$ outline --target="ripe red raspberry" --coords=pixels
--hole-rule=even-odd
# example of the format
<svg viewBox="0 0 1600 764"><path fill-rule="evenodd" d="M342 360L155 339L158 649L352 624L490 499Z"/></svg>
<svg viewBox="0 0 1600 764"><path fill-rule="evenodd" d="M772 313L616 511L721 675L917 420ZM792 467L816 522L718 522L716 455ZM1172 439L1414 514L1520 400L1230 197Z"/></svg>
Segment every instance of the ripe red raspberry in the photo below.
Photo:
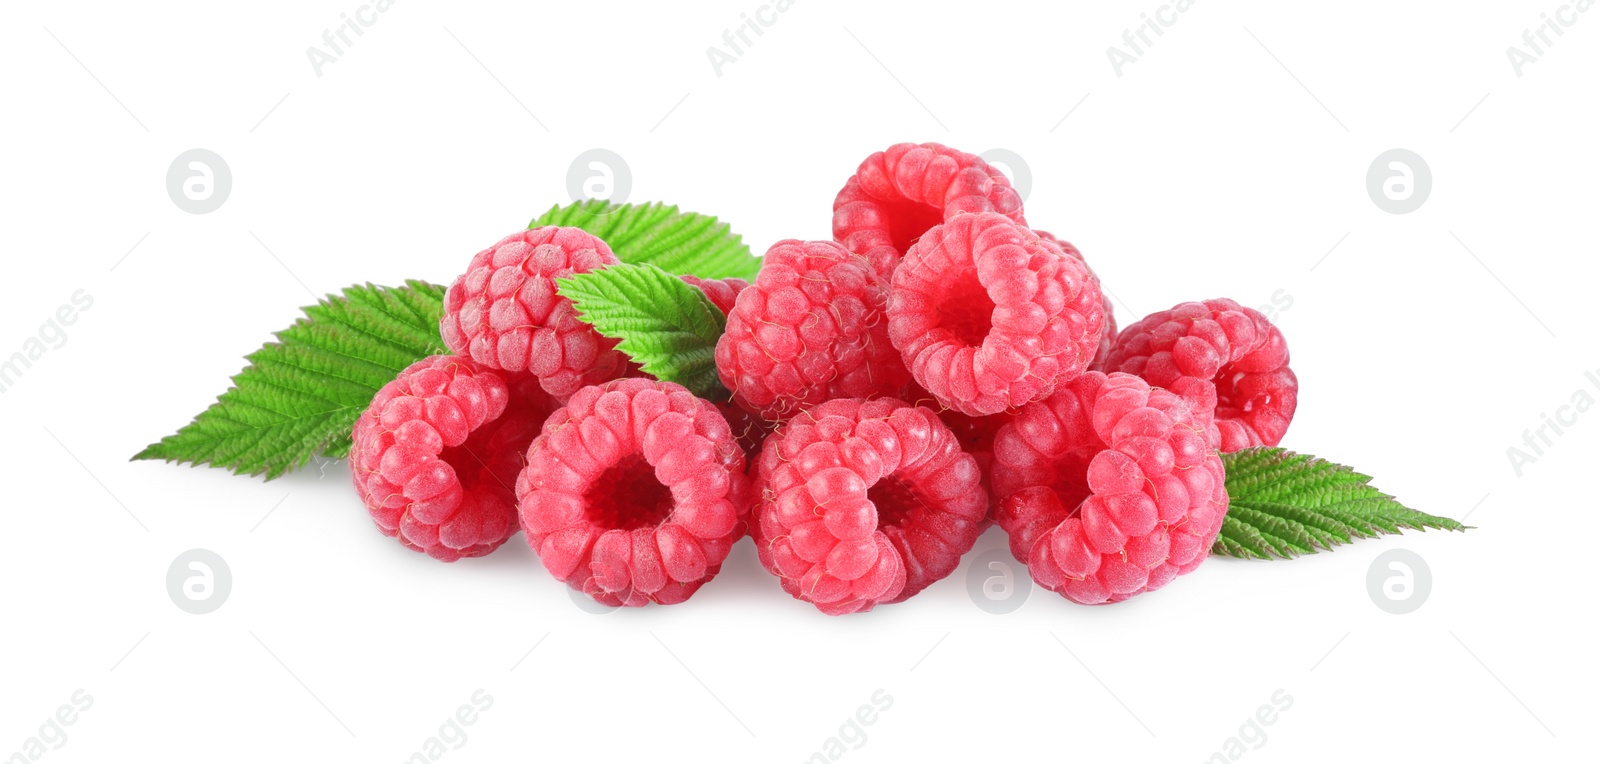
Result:
<svg viewBox="0 0 1600 764"><path fill-rule="evenodd" d="M1150 383L1216 406L1213 445L1228 453L1255 446L1275 446L1282 440L1296 410L1298 382L1289 365L1289 351L1282 332L1260 313L1226 298L1188 303L1146 317L1122 330L1102 368L1138 375Z"/></svg>
<svg viewBox="0 0 1600 764"><path fill-rule="evenodd" d="M1012 553L1027 565L1034 580L1078 603L1089 604L1118 601L1159 588L1197 567L1209 553L1228 508L1223 463L1203 437L1204 419L1196 418L1185 399L1128 374L1088 372L1040 402L1025 407L996 437L994 479L1002 498L996 519L1009 536Z"/></svg>
<svg viewBox="0 0 1600 764"><path fill-rule="evenodd" d="M883 310L888 294L887 283L861 260L834 242L786 240L776 243L766 254L755 283L740 293L714 353L720 378L741 406L771 421L784 420L806 406L834 398L897 394L910 377L889 338Z"/></svg>
<svg viewBox="0 0 1600 764"><path fill-rule="evenodd" d="M867 157L837 195L833 205L833 237L852 252L864 255L878 272L887 275L916 240L935 225L946 222L957 212L996 212L1024 224L1022 200L1002 173L979 157L935 143L917 144L901 143Z"/></svg>
<svg viewBox="0 0 1600 764"><path fill-rule="evenodd" d="M1057 245L997 213L957 214L946 223L932 229L912 247L893 274L888 334L916 381L946 406L971 416L990 415L1037 400L1084 371L1097 351L1104 317L1099 285L1080 261L1066 256Z"/></svg>
<svg viewBox="0 0 1600 764"><path fill-rule="evenodd" d="M735 304L737 295L750 285L743 279L736 278L714 279L701 279L695 276L686 274L679 276L682 280L700 289L714 305L726 315L731 312Z"/></svg>
<svg viewBox="0 0 1600 764"><path fill-rule="evenodd" d="M1118 332L1111 295L1102 289L1102 305L1104 320L1102 325L1099 345L1090 368L1098 368L1108 355ZM1036 229L1034 231L1041 239L1056 243L1066 255L1075 259L1082 263L1097 285L1101 284L1098 276L1077 248L1069 242L1057 238L1047 232Z"/></svg>
<svg viewBox="0 0 1600 764"><path fill-rule="evenodd" d="M552 575L604 604L630 606L681 603L717 574L733 543L744 534L750 499L744 457L726 421L713 406L674 383L632 378L581 389L548 419L543 431L528 449L527 465L515 483L521 518L529 543Z"/></svg>
<svg viewBox="0 0 1600 764"><path fill-rule="evenodd" d="M504 375L457 356L433 356L411 365L380 390L353 428L350 461L355 487L380 530L408 547L447 562L490 553L518 530L512 487L522 466L522 454L555 404L528 376L508 387Z"/></svg>
<svg viewBox="0 0 1600 764"><path fill-rule="evenodd" d="M955 438L932 411L891 399L835 399L806 410L783 426L764 446L758 470L761 501L752 530L763 566L779 578L786 592L832 615L870 610L875 605L903 601L950 573L977 539L988 502L973 458L960 450Z"/></svg>
<svg viewBox="0 0 1600 764"><path fill-rule="evenodd" d="M605 242L579 228L549 226L516 232L474 256L466 272L451 285L445 297L441 334L448 348L491 368L515 372L528 371L538 377L544 390L562 400L583 386L618 378L627 371L627 357L614 349L617 341L603 337L588 324L581 322L571 301L557 294L555 280L619 262Z"/></svg>

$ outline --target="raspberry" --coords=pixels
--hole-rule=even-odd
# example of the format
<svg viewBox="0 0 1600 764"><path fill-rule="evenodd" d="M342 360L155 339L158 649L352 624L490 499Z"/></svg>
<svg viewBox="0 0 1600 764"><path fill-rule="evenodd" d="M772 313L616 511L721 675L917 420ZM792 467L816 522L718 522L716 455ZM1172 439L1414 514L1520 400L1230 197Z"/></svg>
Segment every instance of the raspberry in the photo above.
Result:
<svg viewBox="0 0 1600 764"><path fill-rule="evenodd" d="M952 572L977 539L987 504L976 464L932 411L891 399L835 399L804 411L767 440L757 469L761 500L752 530L763 566L779 578L786 592L832 615L870 610L875 605L903 601Z"/></svg>
<svg viewBox="0 0 1600 764"><path fill-rule="evenodd" d="M627 372L626 357L614 349L618 341L602 337L589 325L580 321L570 300L557 294L554 280L619 262L606 243L580 229L550 226L516 232L474 256L467 271L453 283L446 294L440 332L447 347L490 368L535 374L546 392L563 400L582 386L614 379Z"/></svg>
<svg viewBox="0 0 1600 764"><path fill-rule="evenodd" d="M1257 311L1225 298L1188 303L1146 317L1122 330L1102 369L1138 375L1153 385L1165 387L1195 399L1197 405L1215 405L1215 427L1211 434L1213 445L1228 453L1254 446L1276 446L1290 425L1297 403L1298 380L1289 366L1289 351L1282 332Z"/></svg>
<svg viewBox="0 0 1600 764"><path fill-rule="evenodd" d="M716 307L726 315L733 309L738 294L748 287L748 282L743 279L736 278L714 279L701 279L692 275L680 275L682 280L700 289Z"/></svg>
<svg viewBox="0 0 1600 764"><path fill-rule="evenodd" d="M837 195L833 205L833 237L852 252L864 255L878 272L887 275L915 241L934 226L946 222L957 212L998 212L1018 223L1024 223L1022 202L1006 177L980 158L936 143L918 144L901 143L867 157Z"/></svg>
<svg viewBox="0 0 1600 764"><path fill-rule="evenodd" d="M1104 316L1099 343L1091 368L1097 368L1107 357L1118 332L1111 296L1102 289L1102 307ZM1069 242L1057 238L1047 232L1036 229L1034 231L1041 239L1055 243L1063 250L1064 254L1081 262L1097 285L1101 284L1099 277L1089 265L1079 250Z"/></svg>
<svg viewBox="0 0 1600 764"><path fill-rule="evenodd" d="M1083 263L1065 255L1061 248L997 213L956 214L949 222L934 228L912 247L893 274L888 333L916 381L946 406L973 417L994 414L1047 396L1057 385L1083 373L1096 352L1104 318L1101 291Z"/></svg>
<svg viewBox="0 0 1600 764"><path fill-rule="evenodd" d="M830 399L898 394L910 377L889 339L883 312L888 293L887 284L859 258L834 242L786 240L778 242L767 252L755 284L740 293L717 346L715 357L720 378L741 406L773 422L789 418L802 408Z"/></svg>
<svg viewBox="0 0 1600 764"><path fill-rule="evenodd" d="M581 389L550 417L528 450L527 465L515 483L521 518L530 545L557 579L607 605L641 606L647 603L681 603L717 574L733 543L744 533L749 499L744 457L726 421L713 406L674 383L632 378Z"/></svg>
<svg viewBox="0 0 1600 764"><path fill-rule="evenodd" d="M1040 402L1025 407L995 438L995 488L1003 497L996 515L1018 560L1025 563L1036 582L1081 604L1119 601L1162 586L1197 567L1209 553L1228 508L1222 461L1203 436L1204 419L1196 419L1185 399L1128 374L1088 372Z"/></svg>
<svg viewBox="0 0 1600 764"><path fill-rule="evenodd" d="M408 547L447 562L490 553L518 530L512 487L522 466L522 454L555 404L528 376L508 386L505 376L462 357L432 356L410 366L379 391L353 428L350 461L355 487L380 530Z"/></svg>

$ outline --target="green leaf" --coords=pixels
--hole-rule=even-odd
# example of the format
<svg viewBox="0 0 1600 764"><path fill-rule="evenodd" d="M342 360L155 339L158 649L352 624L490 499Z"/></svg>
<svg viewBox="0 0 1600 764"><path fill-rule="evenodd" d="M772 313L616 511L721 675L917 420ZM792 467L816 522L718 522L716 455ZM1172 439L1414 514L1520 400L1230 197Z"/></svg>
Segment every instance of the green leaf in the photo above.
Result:
<svg viewBox="0 0 1600 764"><path fill-rule="evenodd" d="M248 475L265 474L269 480L304 465L313 455L341 458L349 451L352 426L379 389L410 364L427 356L447 352L439 335L444 287L410 280L404 288L353 286L304 310L306 316L275 336L279 339L246 357L250 365L232 379L233 386L190 424L133 456L133 460L160 460L217 466Z"/></svg>
<svg viewBox="0 0 1600 764"><path fill-rule="evenodd" d="M578 227L605 241L622 262L637 265L650 264L677 275L694 275L708 280L733 277L753 280L760 264L737 234L714 217L679 211L677 207L658 203L614 205L602 200L588 200L563 207L555 206L531 222L529 228L551 225Z"/></svg>
<svg viewBox="0 0 1600 764"><path fill-rule="evenodd" d="M714 355L716 344L724 329L725 317L700 290L653 264L634 265L620 264L558 280L558 292L572 300L582 320L594 326L601 335L620 340L616 347L656 378L681 384L697 395L713 400L724 400L729 395L717 376Z"/></svg>
<svg viewBox="0 0 1600 764"><path fill-rule="evenodd" d="M1400 533L1402 529L1427 529L1464 530L1468 527L1454 520L1411 510L1369 484L1371 478L1344 466L1279 448L1251 448L1223 456L1230 507L1212 553L1242 558L1285 559L1345 544L1357 539Z"/></svg>

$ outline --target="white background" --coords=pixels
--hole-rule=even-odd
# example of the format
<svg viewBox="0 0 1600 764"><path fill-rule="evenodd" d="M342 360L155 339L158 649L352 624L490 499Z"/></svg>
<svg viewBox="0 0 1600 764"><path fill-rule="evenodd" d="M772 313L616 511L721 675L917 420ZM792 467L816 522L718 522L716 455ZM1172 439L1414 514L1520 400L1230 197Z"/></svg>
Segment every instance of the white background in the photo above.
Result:
<svg viewBox="0 0 1600 764"><path fill-rule="evenodd" d="M3 396L0 756L11 756L80 687L95 700L42 761L405 761L480 687L494 702L441 761L807 761L880 688L894 701L841 761L1208 760L1280 688L1294 701L1241 761L1574 759L1594 720L1593 472L1600 414L1586 413L1518 477L1505 452L1572 396L1600 364L1594 316L1598 12L1588 12L1518 77L1505 52L1559 2L1286 4L1200 0L1118 76L1105 53L1161 4L858 4L800 0L718 77L705 52L762 2L454 5L400 0L319 77L304 52L360 3L9 4L0 12L3 124L0 356L11 355L80 288L94 306ZM271 482L127 458L207 406L250 353L317 295L357 282L450 281L473 253L567 197L568 163L596 146L626 158L634 201L664 200L730 220L758 252L779 238L827 238L832 196L867 153L906 140L1017 152L1032 173L1028 220L1078 243L1114 294L1122 323L1183 300L1223 296L1262 306L1280 289L1293 305L1279 314L1302 385L1299 414L1283 445L1354 465L1410 505L1476 525L1468 534L1408 533L1286 563L1216 559L1165 589L1121 605L1087 609L1037 589L1016 613L990 616L968 597L966 567L911 601L862 616L827 618L784 595L742 542L720 576L687 604L600 615L579 609L518 537L491 557L443 566L375 532L338 462ZM198 546L221 554L235 579L229 600L212 615L187 615L167 598L165 572L178 553ZM233 193L217 212L192 216L169 200L163 180L173 157L196 146L217 152L232 167ZM1432 167L1432 196L1410 215L1381 212L1364 189L1368 164L1396 146L1416 151ZM1425 606L1404 617L1380 611L1365 590L1372 559L1396 547L1421 554L1434 578ZM1003 546L993 529L978 549Z"/></svg>

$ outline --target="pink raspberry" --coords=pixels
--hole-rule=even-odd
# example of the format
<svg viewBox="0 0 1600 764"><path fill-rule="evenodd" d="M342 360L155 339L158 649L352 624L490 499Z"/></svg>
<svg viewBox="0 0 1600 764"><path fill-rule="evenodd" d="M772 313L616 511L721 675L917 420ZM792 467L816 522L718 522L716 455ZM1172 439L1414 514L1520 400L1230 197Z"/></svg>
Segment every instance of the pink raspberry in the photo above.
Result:
<svg viewBox="0 0 1600 764"><path fill-rule="evenodd" d="M1136 374L1152 385L1168 388L1194 399L1197 406L1215 405L1215 420L1211 441L1226 454L1253 446L1276 446L1284 435L1296 410L1298 382L1289 365L1289 351L1282 332L1260 313L1226 298L1187 303L1145 317L1121 331L1102 369Z"/></svg>
<svg viewBox="0 0 1600 764"><path fill-rule="evenodd" d="M581 389L551 417L527 451L527 465L515 483L522 521L529 543L557 579L607 605L640 606L648 603L671 604L682 602L717 574L733 543L744 534L750 499L744 457L726 421L713 406L674 383L632 378Z"/></svg>
<svg viewBox="0 0 1600 764"><path fill-rule="evenodd" d="M1185 400L1129 374L1088 372L1044 400L1027 406L996 436L994 479L1001 501L996 519L1009 536L1012 551L1039 584L1084 605L1118 601L1158 588L1199 566L1209 553L1228 508L1223 463L1204 438L1205 417L1196 417Z"/></svg>
<svg viewBox="0 0 1600 764"><path fill-rule="evenodd" d="M1097 368L1108 355L1118 332L1111 296L1102 288L1102 305L1104 320L1102 325L1099 345L1090 368ZM1059 239L1044 231L1036 229L1034 231L1041 239L1056 243L1066 255L1075 259L1082 263L1097 285L1101 284L1098 276L1077 248L1069 242Z"/></svg>
<svg viewBox="0 0 1600 764"><path fill-rule="evenodd" d="M996 212L1020 224L1024 223L1022 202L1006 177L980 158L936 143L918 144L902 143L868 157L837 195L833 207L833 237L852 252L864 255L878 272L887 275L915 241L934 226L946 222L957 212Z"/></svg>
<svg viewBox="0 0 1600 764"><path fill-rule="evenodd" d="M535 374L545 391L562 400L583 386L618 378L627 372L627 357L614 349L617 341L604 337L579 319L571 301L557 294L555 280L619 262L605 242L578 228L548 226L514 233L473 257L467 271L448 288L440 330L445 344L456 354L465 355L490 368Z"/></svg>
<svg viewBox="0 0 1600 764"><path fill-rule="evenodd" d="M743 279L736 278L714 279L701 279L695 276L686 274L679 276L682 280L700 289L716 307L726 315L731 312L735 304L737 295L750 285Z"/></svg>
<svg viewBox="0 0 1600 764"><path fill-rule="evenodd" d="M522 454L555 404L528 376L508 387L505 377L466 358L434 355L410 366L380 390L354 427L349 459L356 489L380 530L408 547L447 562L489 554L518 530L512 487L522 466Z"/></svg>
<svg viewBox="0 0 1600 764"><path fill-rule="evenodd" d="M974 458L960 450L955 438L932 411L891 399L835 399L811 408L791 420L765 443L757 473L762 498L752 530L763 566L779 578L786 592L831 615L867 611L876 605L903 601L950 573L978 538L987 503Z"/></svg>
<svg viewBox="0 0 1600 764"><path fill-rule="evenodd" d="M720 378L739 404L771 421L784 420L806 406L834 398L897 394L910 377L891 342L883 312L888 293L887 284L861 259L833 242L787 240L776 243L766 254L756 282L739 295L714 353Z"/></svg>
<svg viewBox="0 0 1600 764"><path fill-rule="evenodd" d="M1086 369L1097 350L1104 319L1102 296L1097 283L1080 261L1066 256L1060 247L997 213L957 214L946 223L932 229L912 247L894 273L888 313L888 335L917 382L946 406L971 416L991 415L1042 398Z"/></svg>

